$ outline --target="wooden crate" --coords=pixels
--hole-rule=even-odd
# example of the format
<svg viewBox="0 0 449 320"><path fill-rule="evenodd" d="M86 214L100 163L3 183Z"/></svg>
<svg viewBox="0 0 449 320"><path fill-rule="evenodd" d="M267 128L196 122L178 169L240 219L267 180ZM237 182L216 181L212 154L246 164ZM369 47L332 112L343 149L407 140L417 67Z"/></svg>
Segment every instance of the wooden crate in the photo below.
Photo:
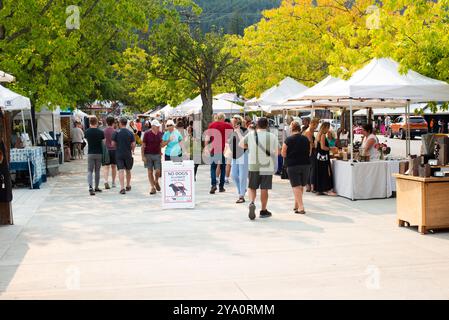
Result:
<svg viewBox="0 0 449 320"><path fill-rule="evenodd" d="M449 207L447 204L447 199L449 192L449 178L437 178L433 177L429 178L414 177L399 174L395 174L397 185L397 209L398 225L402 227L408 224L411 226L418 226L419 232L425 235L428 230L435 229L449 228Z"/></svg>

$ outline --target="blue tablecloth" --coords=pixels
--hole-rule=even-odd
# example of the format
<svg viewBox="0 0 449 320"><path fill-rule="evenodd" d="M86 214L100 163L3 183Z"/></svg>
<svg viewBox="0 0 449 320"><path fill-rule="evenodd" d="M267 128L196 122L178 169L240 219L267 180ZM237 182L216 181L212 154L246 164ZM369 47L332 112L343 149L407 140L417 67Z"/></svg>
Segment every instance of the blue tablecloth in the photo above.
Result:
<svg viewBox="0 0 449 320"><path fill-rule="evenodd" d="M11 149L10 154L10 166L11 170L20 171L29 171L28 162L31 166L32 180L33 189L38 189L43 182L46 182L46 168L44 156L43 149L42 147L30 147L22 149Z"/></svg>

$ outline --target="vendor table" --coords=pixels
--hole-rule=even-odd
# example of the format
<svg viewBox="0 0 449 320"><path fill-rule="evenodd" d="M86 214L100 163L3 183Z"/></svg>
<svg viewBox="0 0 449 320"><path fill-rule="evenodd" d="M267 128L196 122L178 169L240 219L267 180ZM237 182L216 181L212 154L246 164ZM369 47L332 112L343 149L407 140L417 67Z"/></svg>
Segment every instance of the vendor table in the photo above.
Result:
<svg viewBox="0 0 449 320"><path fill-rule="evenodd" d="M30 171L31 180L30 185L31 183L33 189L39 189L41 184L46 181L46 169L44 156L42 147L30 147L22 149L11 149L10 154L10 169L13 171Z"/></svg>
<svg viewBox="0 0 449 320"><path fill-rule="evenodd" d="M412 226L418 226L420 234L426 234L429 229L449 228L449 207L447 204L447 197L449 190L449 178L435 177L425 178L396 174L397 184L397 213L399 226L402 227L407 223Z"/></svg>
<svg viewBox="0 0 449 320"><path fill-rule="evenodd" d="M377 199L390 198L396 189L395 184L395 179L391 174L399 172L399 163L402 161L384 161L362 162L355 162L336 160L333 163L334 187L336 193L340 196L353 200L360 200Z"/></svg>

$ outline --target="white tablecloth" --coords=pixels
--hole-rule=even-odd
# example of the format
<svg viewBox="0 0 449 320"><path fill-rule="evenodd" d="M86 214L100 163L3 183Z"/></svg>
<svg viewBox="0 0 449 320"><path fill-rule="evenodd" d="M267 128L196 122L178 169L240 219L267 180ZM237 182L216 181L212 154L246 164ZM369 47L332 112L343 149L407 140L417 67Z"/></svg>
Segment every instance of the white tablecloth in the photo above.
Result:
<svg viewBox="0 0 449 320"><path fill-rule="evenodd" d="M399 161L376 161L370 162L352 163L348 161L341 161L337 160L333 162L334 186L335 190L338 195L353 200L363 200L388 198L392 196L392 192L396 190L395 180L392 176L393 173L399 173Z"/></svg>

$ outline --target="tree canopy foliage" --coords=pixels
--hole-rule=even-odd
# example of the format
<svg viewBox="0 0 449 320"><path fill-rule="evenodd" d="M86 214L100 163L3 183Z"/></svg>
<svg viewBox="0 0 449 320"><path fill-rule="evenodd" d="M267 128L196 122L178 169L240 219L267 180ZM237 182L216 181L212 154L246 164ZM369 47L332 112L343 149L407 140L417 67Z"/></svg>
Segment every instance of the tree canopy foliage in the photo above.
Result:
<svg viewBox="0 0 449 320"><path fill-rule="evenodd" d="M449 47L448 0L431 1L421 0L391 0L387 1L361 0L344 1L340 0L284 0L280 8L265 11L260 22L246 29L244 37L234 37L233 41L237 46L237 52L248 67L242 74L243 86L248 97L256 96L281 80L286 76L291 76L308 85L312 85L321 80L328 74L347 78L357 69L374 57L391 57L399 61L405 70L411 68L430 77L449 81Z"/></svg>
<svg viewBox="0 0 449 320"><path fill-rule="evenodd" d="M13 85L14 89L30 97L37 109L45 105L74 106L93 99L109 98L109 93L116 97L120 90L120 83L113 82L113 65L121 56L121 52L129 46L133 46L139 40L139 36L148 32L148 26L156 21L166 10L174 10L175 6L191 6L190 0L126 0L110 1L88 0L83 1L49 0L20 0L18 1L0 1L0 69L5 70L15 75L18 81Z"/></svg>

